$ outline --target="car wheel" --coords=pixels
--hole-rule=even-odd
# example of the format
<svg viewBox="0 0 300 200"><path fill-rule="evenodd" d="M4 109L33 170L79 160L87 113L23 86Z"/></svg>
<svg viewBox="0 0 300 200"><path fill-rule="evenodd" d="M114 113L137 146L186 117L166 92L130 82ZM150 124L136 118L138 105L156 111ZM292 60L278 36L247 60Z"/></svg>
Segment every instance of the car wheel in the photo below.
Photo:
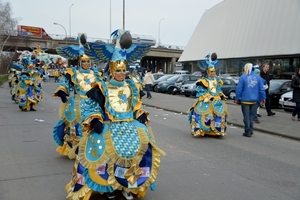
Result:
<svg viewBox="0 0 300 200"><path fill-rule="evenodd" d="M228 95L228 96L230 99L234 99L236 95L235 91L231 91Z"/></svg>
<svg viewBox="0 0 300 200"><path fill-rule="evenodd" d="M284 108L284 111L287 112L292 112L293 110L292 109L288 109Z"/></svg>
<svg viewBox="0 0 300 200"><path fill-rule="evenodd" d="M190 95L185 94L185 97L190 97Z"/></svg>
<svg viewBox="0 0 300 200"><path fill-rule="evenodd" d="M154 93L155 92L158 92L158 89L156 84L153 88Z"/></svg>
<svg viewBox="0 0 300 200"><path fill-rule="evenodd" d="M169 87L167 91L168 94L172 94L173 92L174 87Z"/></svg>

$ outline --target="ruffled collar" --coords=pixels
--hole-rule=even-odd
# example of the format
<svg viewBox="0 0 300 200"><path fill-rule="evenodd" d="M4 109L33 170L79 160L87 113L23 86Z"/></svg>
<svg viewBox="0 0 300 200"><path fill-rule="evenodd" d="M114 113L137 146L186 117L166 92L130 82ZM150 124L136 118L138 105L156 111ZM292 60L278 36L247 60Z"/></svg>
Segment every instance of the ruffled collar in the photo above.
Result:
<svg viewBox="0 0 300 200"><path fill-rule="evenodd" d="M124 83L124 81L120 82L115 80L116 79L111 78L113 79L110 79L110 83L113 85L118 86L116 87L120 87L124 86L125 81Z"/></svg>
<svg viewBox="0 0 300 200"><path fill-rule="evenodd" d="M88 69L86 70L80 67L79 70L79 72L84 73L90 73L90 69Z"/></svg>

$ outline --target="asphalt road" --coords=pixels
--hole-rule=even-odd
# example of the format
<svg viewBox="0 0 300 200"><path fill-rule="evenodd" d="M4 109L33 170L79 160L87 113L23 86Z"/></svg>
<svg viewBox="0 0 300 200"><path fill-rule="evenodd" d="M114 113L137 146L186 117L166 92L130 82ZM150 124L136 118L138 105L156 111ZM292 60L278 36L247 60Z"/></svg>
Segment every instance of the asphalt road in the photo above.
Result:
<svg viewBox="0 0 300 200"><path fill-rule="evenodd" d="M148 191L144 200L188 200L192 199L211 200L300 200L300 162L299 158L300 152L299 141L292 140L261 133L258 130L253 138L246 138L241 136L242 129L234 126L228 126L228 134L224 139L219 139L210 137L194 138L189 133L189 126L186 115L171 112L151 107L145 107L150 113L151 125L158 144L167 154L161 161L161 166L157 181L157 191ZM60 99L51 97L57 85L51 78L44 86L44 94L45 100L36 107L37 112L20 112L16 104L10 101L8 85L1 85L0 90L0 170L0 200L62 200L66 198L65 186L69 181L71 177L70 173L74 162L59 155L55 151L57 146L52 138L52 128L58 120L58 110L60 103ZM105 199L98 194L94 194L91 200ZM42 119L44 122L36 122L35 119ZM118 199L123 199L119 194Z"/></svg>

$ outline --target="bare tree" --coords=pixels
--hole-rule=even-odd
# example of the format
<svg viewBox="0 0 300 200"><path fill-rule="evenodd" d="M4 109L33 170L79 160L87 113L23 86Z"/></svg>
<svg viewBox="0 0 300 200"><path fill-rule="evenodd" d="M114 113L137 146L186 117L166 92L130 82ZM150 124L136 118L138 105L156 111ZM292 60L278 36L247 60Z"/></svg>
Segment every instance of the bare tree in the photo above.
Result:
<svg viewBox="0 0 300 200"><path fill-rule="evenodd" d="M4 3L0 0L0 72L4 70L1 70L3 67L2 59L3 55L3 48L6 42L9 38L11 35L15 35L16 33L17 26L18 20L12 18L12 13L11 6L9 2ZM7 71L6 69L3 71ZM4 67L7 68L7 67L8 66Z"/></svg>

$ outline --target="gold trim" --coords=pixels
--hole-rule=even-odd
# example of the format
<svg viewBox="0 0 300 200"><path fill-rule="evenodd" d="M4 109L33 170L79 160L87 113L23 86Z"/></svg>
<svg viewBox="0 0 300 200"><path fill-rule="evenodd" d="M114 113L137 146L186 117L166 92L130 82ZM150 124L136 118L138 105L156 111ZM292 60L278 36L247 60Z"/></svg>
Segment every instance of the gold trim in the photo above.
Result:
<svg viewBox="0 0 300 200"><path fill-rule="evenodd" d="M152 152L152 163L151 172L147 180L142 185L137 188L130 188L130 189L123 186L117 181L115 176L114 175L114 164L113 162L109 162L107 171L109 175L108 182L114 189L115 190L123 190L127 192L132 192L132 193L137 195L140 197L144 197L146 193L147 188L153 183L155 182L159 170L160 162L160 155L158 151L155 150L157 149L153 149Z"/></svg>
<svg viewBox="0 0 300 200"><path fill-rule="evenodd" d="M66 186L65 188L67 192L67 196L66 198L70 200L88 200L92 194L93 192L94 191L90 189L86 184L81 187L78 191L74 192L72 190L73 186L72 188L72 179Z"/></svg>
<svg viewBox="0 0 300 200"><path fill-rule="evenodd" d="M89 161L89 159L87 159L85 154L86 150L86 144L88 140L88 134L84 134L79 144L78 156L81 164L86 168L91 169L96 169L100 166L99 165L106 163L110 160L109 154L107 153L107 149L105 149L105 150L99 159L93 162Z"/></svg>

